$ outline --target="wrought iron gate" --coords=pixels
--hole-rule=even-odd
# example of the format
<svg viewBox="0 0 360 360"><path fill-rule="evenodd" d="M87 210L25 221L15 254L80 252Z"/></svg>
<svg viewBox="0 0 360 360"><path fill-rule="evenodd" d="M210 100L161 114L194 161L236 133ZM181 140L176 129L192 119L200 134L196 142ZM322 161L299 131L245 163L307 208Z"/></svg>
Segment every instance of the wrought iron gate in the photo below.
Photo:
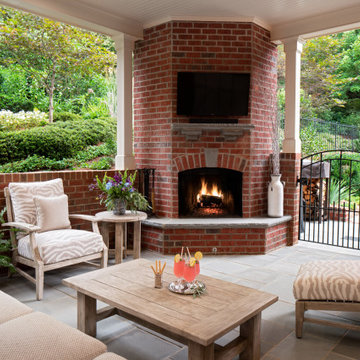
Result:
<svg viewBox="0 0 360 360"><path fill-rule="evenodd" d="M330 150L310 155L301 159L299 226L299 240L355 249L359 249L360 229L360 153L346 150Z"/></svg>

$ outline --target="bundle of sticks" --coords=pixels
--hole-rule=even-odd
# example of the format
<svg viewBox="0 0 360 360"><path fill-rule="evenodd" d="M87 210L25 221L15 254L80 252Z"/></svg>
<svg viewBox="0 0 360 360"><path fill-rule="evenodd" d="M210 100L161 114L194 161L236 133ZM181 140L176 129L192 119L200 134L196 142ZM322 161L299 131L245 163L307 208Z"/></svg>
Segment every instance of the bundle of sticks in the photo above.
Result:
<svg viewBox="0 0 360 360"><path fill-rule="evenodd" d="M165 268L166 264L166 262L164 263L162 267L161 266L161 260L156 260L156 266L154 270L154 268L151 264L151 267L155 275L161 275L163 272Z"/></svg>

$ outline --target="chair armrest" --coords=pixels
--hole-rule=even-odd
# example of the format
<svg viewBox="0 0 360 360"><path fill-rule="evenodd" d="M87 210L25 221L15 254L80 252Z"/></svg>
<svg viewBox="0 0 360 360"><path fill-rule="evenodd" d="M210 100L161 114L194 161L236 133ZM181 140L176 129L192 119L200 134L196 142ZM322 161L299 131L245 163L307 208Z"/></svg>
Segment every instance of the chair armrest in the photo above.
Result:
<svg viewBox="0 0 360 360"><path fill-rule="evenodd" d="M35 225L30 224L26 223L18 222L9 222L7 223L3 223L2 226L4 226L16 228L23 231L30 232L28 233L35 232L41 230L41 228Z"/></svg>
<svg viewBox="0 0 360 360"><path fill-rule="evenodd" d="M94 216L82 214L71 214L70 213L69 218L82 220L94 222L98 222L100 220Z"/></svg>
<svg viewBox="0 0 360 360"><path fill-rule="evenodd" d="M99 219L94 216L82 214L71 214L70 213L69 218L82 220L89 221L92 223L92 229L94 233L100 234L99 228L98 225Z"/></svg>

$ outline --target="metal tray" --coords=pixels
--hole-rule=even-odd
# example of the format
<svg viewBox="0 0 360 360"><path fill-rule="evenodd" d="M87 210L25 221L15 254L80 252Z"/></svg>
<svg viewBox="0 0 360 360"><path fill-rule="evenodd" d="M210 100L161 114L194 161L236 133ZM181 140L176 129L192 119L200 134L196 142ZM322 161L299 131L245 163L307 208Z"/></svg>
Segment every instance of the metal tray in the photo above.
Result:
<svg viewBox="0 0 360 360"><path fill-rule="evenodd" d="M175 293L176 293L184 295L193 295L198 287L203 289L204 290L206 289L206 285L203 282L196 280L192 283L185 280L177 280L172 282L171 282L168 287L169 290Z"/></svg>

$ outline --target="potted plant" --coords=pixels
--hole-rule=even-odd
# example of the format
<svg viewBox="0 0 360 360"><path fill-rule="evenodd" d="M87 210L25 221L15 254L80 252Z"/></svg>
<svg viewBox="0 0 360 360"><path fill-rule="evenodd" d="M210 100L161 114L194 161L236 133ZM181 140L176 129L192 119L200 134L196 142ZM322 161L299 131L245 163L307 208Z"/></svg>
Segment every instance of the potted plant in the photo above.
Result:
<svg viewBox="0 0 360 360"><path fill-rule="evenodd" d="M279 118L277 114L274 118L272 125L272 154L270 158L271 160L271 175L270 173L271 180L268 186L268 217L283 217L284 187L285 183L281 181L280 166L280 145L279 122Z"/></svg>
<svg viewBox="0 0 360 360"><path fill-rule="evenodd" d="M150 208L149 204L145 197L134 188L134 184L137 174L136 170L133 174L128 175L127 170L122 173L120 171L113 176L112 178L105 173L104 177L101 180L97 175L95 184L90 185L90 190L99 189L101 193L98 198L101 204L104 203L108 210L112 210L115 215L121 215L125 214L126 208L133 211L140 210L146 210Z"/></svg>

